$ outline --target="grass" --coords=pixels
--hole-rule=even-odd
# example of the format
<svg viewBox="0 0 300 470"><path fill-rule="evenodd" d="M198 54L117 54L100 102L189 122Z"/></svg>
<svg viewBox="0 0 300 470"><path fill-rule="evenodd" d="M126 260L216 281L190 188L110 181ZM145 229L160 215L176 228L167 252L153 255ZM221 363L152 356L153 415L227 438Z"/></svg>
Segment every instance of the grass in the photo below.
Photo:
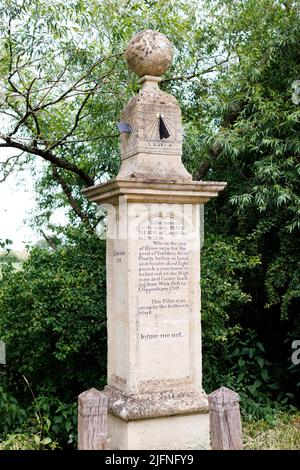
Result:
<svg viewBox="0 0 300 470"><path fill-rule="evenodd" d="M278 413L271 424L264 421L249 422L243 424L244 448L250 450L300 450L300 413L290 414L292 413Z"/></svg>
<svg viewBox="0 0 300 470"><path fill-rule="evenodd" d="M263 420L243 423L244 450L300 450L300 413L291 414L281 412L276 415L271 424ZM6 441L0 442L0 450L28 450L55 449L60 448L58 444L48 439L41 441L38 435L20 434L12 434L7 436Z"/></svg>

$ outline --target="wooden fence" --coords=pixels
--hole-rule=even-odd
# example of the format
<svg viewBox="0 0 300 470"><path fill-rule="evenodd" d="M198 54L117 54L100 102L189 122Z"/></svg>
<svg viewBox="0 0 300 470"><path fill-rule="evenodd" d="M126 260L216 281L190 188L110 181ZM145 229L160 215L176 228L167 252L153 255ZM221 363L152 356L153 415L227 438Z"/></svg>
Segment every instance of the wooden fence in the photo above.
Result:
<svg viewBox="0 0 300 470"><path fill-rule="evenodd" d="M211 450L243 450L241 419L240 420L239 395L226 387L222 387L208 395L209 409L211 446ZM108 402L107 398L103 393L93 388L82 393L78 398L78 450L108 450L108 445L107 414Z"/></svg>

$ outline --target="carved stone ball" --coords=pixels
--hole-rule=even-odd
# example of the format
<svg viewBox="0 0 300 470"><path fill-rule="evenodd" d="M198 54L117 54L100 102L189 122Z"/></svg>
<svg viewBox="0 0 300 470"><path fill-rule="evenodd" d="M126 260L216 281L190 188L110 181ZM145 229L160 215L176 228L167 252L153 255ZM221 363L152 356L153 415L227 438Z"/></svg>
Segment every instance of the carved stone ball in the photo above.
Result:
<svg viewBox="0 0 300 470"><path fill-rule="evenodd" d="M125 55L128 66L134 73L141 77L145 75L159 76L163 75L170 65L173 57L173 50L170 42L165 35L153 30L143 30L133 37L129 43L125 52Z"/></svg>

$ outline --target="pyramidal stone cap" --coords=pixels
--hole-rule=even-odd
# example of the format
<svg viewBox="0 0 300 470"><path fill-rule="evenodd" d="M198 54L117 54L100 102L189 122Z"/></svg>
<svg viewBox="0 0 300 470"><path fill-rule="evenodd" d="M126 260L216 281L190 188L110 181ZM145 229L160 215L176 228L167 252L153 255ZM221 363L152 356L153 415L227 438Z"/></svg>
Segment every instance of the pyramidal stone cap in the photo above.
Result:
<svg viewBox="0 0 300 470"><path fill-rule="evenodd" d="M140 32L132 38L127 47L125 52L125 56L128 66L134 73L140 77L146 75L155 76L159 76L163 75L172 63L173 55L173 49L171 43L165 35L159 32L148 29Z"/></svg>

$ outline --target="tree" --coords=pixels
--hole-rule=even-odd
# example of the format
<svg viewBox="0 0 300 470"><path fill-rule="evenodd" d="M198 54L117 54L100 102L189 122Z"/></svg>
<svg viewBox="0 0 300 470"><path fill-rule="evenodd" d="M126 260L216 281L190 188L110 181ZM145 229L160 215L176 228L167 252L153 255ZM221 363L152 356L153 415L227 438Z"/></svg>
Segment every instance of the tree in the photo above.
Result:
<svg viewBox="0 0 300 470"><path fill-rule="evenodd" d="M17 155L9 158L2 165L3 180L12 170L20 170L24 164L31 164L34 172L37 157L45 162L37 188L42 194L40 198L41 210L45 209L43 223L47 218L52 207L61 204L71 206L73 214L83 222L93 227L95 223L95 212L80 195L81 189L116 174L119 163L117 121L128 96L137 90L136 80L132 78L124 65L123 52L129 40L137 31L148 27L161 30L167 34L180 53L166 79L166 83L192 78L209 73L219 68L219 57L209 58L206 50L199 52L192 47L192 55L188 52L196 30L194 25L197 15L197 2L192 1L188 4L181 0L120 2L87 0L47 2L43 0L11 2L7 0L1 6L1 40L0 44L2 60L0 68L2 96L0 110L4 118L0 135L0 147L11 147L20 151ZM62 193L57 197L57 187Z"/></svg>
<svg viewBox="0 0 300 470"><path fill-rule="evenodd" d="M292 390L299 399L299 371L291 363L291 339L299 336L300 276L299 240L300 218L300 195L299 190L300 160L299 105L292 99L293 85L300 75L299 46L300 32L297 2L285 2L263 1L258 3L250 0L246 2L235 2L221 1L213 4L223 12L219 24L231 56L237 57L228 70L218 76L214 99L216 126L206 126L206 136L203 140L202 151L206 156L201 175L213 179L225 179L228 183L228 192L208 207L207 228L211 231L241 237L241 247L248 255L261 257L261 268L243 274L244 289L253 300L246 305L240 318L240 324L243 328L250 327L258 331L260 336L266 342L268 357L276 363L277 376L281 379L281 389ZM235 317L232 311L229 315L229 326Z"/></svg>
<svg viewBox="0 0 300 470"><path fill-rule="evenodd" d="M15 270L11 262L1 267L0 312L0 338L6 342L8 367L6 373L6 380L11 391L25 402L31 400L27 384L24 380L24 376L37 395L54 396L71 401L83 390L92 386L102 387L106 380L106 301L105 278L105 243L87 231L67 229L68 243L58 247L55 251L42 248L34 248L31 252L29 259L24 262L21 269Z"/></svg>
<svg viewBox="0 0 300 470"><path fill-rule="evenodd" d="M204 332L211 358L222 342L226 346L236 334L239 342L249 328L254 329L265 343L267 357L277 363L279 382L274 389L274 397L287 390L297 391L297 369L290 369L291 339L295 337L294 326L299 325L300 270L299 247L300 212L299 207L299 106L293 97L295 81L300 79L298 2L294 0L218 0L201 2L176 0L118 2L86 0L47 2L43 0L10 2L5 0L1 8L1 54L4 59L0 66L2 96L1 113L5 118L0 135L2 147L13 147L24 153L7 160L2 166L3 177L28 165L38 174L37 187L40 211L34 221L40 228L46 227L51 213L55 207L68 207L71 226L85 226L92 234L98 221L95 210L81 195L81 189L116 175L119 164L118 137L115 127L121 109L129 97L138 90L137 82L125 67L122 52L135 32L149 27L164 32L176 47L175 60L161 86L177 96L182 108L185 134L183 160L195 179L227 180L229 189L206 207L206 244L203 251L203 284L207 291L203 298ZM37 158L44 162L39 170L36 162ZM214 257L221 262L209 263ZM224 282L224 276L228 276L229 285Z"/></svg>

